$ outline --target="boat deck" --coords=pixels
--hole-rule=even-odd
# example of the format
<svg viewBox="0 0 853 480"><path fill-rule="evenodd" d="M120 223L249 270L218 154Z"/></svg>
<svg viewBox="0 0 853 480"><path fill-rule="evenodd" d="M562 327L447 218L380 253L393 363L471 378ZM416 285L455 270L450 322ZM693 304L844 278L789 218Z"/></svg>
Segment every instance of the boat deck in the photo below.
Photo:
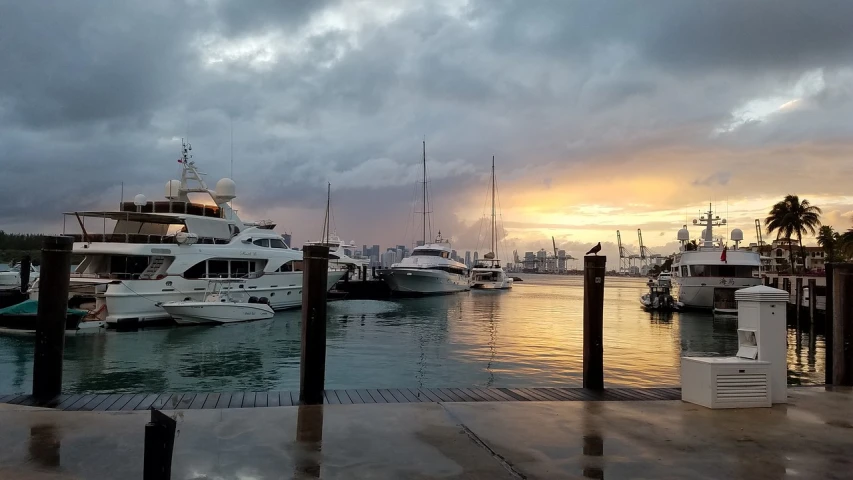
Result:
<svg viewBox="0 0 853 480"><path fill-rule="evenodd" d="M609 388L602 390L579 388L401 388L397 389L364 389L324 390L324 404L379 404L433 402L510 402L543 401L639 401L681 400L681 388ZM30 394L0 394L0 403L28 406L37 406L66 411L122 411L145 410L151 408L166 410L197 409L252 408L288 406L299 405L299 392L279 391L263 392L124 394L64 394L45 405L38 405Z"/></svg>

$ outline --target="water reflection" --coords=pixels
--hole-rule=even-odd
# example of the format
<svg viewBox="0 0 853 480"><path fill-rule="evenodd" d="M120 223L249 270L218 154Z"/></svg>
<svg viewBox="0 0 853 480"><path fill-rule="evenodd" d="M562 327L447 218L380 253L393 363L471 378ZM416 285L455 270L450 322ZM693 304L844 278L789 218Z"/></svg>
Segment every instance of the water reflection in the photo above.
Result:
<svg viewBox="0 0 853 480"><path fill-rule="evenodd" d="M392 301L336 301L328 305L326 388L378 388L472 386L519 387L580 385L582 374L582 278L532 275L505 292L470 292L456 295ZM293 390L298 389L301 311L278 312L273 320L217 327L150 329L134 332L71 336L66 339L64 392L174 392ZM604 331L605 380L608 386L647 386L678 385L681 355L732 355L737 351L736 318L720 318L697 312L644 313L637 300L647 287L641 279L608 278L605 292ZM813 327L801 321L802 332L789 338L790 381L813 384L823 381L823 338L820 323ZM0 392L28 391L32 376L33 338L0 336Z"/></svg>
<svg viewBox="0 0 853 480"><path fill-rule="evenodd" d="M582 473L584 478L597 479L604 479L603 465L604 445L604 441L597 419L603 407L600 402L584 402L583 424Z"/></svg>
<svg viewBox="0 0 853 480"><path fill-rule="evenodd" d="M296 432L296 445L294 456L294 478L320 478L321 466L323 431L323 405L299 405Z"/></svg>
<svg viewBox="0 0 853 480"><path fill-rule="evenodd" d="M54 424L40 424L31 426L28 447L28 460L44 468L57 469L60 465L60 450L61 444L58 429Z"/></svg>

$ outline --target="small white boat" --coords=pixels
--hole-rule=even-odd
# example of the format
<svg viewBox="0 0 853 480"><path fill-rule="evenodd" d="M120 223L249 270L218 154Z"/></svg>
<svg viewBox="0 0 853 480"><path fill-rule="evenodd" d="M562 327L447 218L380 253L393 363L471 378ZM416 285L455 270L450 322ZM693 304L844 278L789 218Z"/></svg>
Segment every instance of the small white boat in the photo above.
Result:
<svg viewBox="0 0 853 480"><path fill-rule="evenodd" d="M649 292L640 297L640 302L645 311L678 311L683 305L675 300L671 294L671 285L668 272L664 272L658 277L657 281L650 279L647 284L649 288Z"/></svg>
<svg viewBox="0 0 853 480"><path fill-rule="evenodd" d="M203 301L196 301L188 300L184 301L166 302L159 305L180 325L218 324L234 323L268 319L273 317L274 312L267 298L247 297L244 302L240 297L248 296L245 292L233 292L232 287L244 281L238 279L218 280L210 280Z"/></svg>

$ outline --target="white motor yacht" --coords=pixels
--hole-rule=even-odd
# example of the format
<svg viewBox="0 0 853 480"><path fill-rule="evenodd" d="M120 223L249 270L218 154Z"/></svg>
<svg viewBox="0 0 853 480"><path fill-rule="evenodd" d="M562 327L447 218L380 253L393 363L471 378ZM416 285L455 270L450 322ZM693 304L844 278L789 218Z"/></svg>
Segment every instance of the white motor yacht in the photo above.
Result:
<svg viewBox="0 0 853 480"><path fill-rule="evenodd" d="M696 246L689 243L690 235L686 225L678 232L678 239L681 243L680 251L676 255L673 263L672 280L674 284L673 295L684 308L711 309L720 312L733 312L738 308L733 293L739 289L759 285L761 282L758 273L762 263L759 254L750 250L739 248L739 244L743 239L743 232L739 229L732 229L730 238L735 244L734 249L729 249L720 238L714 238L713 227L726 225L726 220L714 215L711 207L699 220L693 220L694 225L701 224L705 226L700 240Z"/></svg>
<svg viewBox="0 0 853 480"><path fill-rule="evenodd" d="M483 259L478 261L471 271L471 288L480 289L508 289L512 288L513 280L501 266L501 262L497 257L497 242L495 200L496 182L495 177L494 156L492 159L491 182L491 201L490 252L484 255Z"/></svg>
<svg viewBox="0 0 853 480"><path fill-rule="evenodd" d="M470 290L469 272L467 266L450 258L452 251L450 242L442 238L440 230L433 243L427 243L427 222L429 211L428 190L427 185L425 141L423 147L423 219L423 245L418 246L413 249L410 257L404 258L401 262L393 264L390 268L382 272L382 279L386 282L393 293L399 295L431 295L455 293Z"/></svg>
<svg viewBox="0 0 853 480"><path fill-rule="evenodd" d="M7 267L8 268L0 266L0 290L16 290L21 288L21 263ZM30 265L30 273L28 282L28 286L35 282L39 275L39 268L34 265Z"/></svg>
<svg viewBox="0 0 853 480"><path fill-rule="evenodd" d="M82 233L74 235L73 254L85 257L71 275L70 294L74 303L94 301L97 315L111 325L167 320L171 317L159 304L177 301L202 301L210 278L224 278L241 280L230 287L256 297L266 297L274 310L300 307L302 291L302 252L290 249L269 222L243 222L229 204L236 197L234 181L227 178L219 179L214 190L208 189L190 154L191 147L184 142L180 161L182 168L181 179L166 182L166 201L148 202L143 195L137 195L133 202L122 202L119 211L80 211L65 214L78 223ZM207 203L192 203L189 198L190 193L208 196ZM329 272L328 281L329 288L342 277L344 272ZM30 291L30 298L37 299L39 290L37 280ZM104 233L92 233L103 225ZM113 225L111 233L107 233L108 222Z"/></svg>
<svg viewBox="0 0 853 480"><path fill-rule="evenodd" d="M236 291L229 286L237 286L241 280L229 279L227 280L210 280L204 298L200 301L179 301L162 303L161 307L168 312L177 323L183 325L218 324L234 323L268 319L273 317L274 312L267 298L261 297L249 296L245 290Z"/></svg>
<svg viewBox="0 0 853 480"><path fill-rule="evenodd" d="M467 266L450 258L452 250L450 242L442 239L440 231L434 242L420 246L414 248L411 255L382 272L382 277L394 294L401 295L427 295L446 294L466 291L470 289Z"/></svg>

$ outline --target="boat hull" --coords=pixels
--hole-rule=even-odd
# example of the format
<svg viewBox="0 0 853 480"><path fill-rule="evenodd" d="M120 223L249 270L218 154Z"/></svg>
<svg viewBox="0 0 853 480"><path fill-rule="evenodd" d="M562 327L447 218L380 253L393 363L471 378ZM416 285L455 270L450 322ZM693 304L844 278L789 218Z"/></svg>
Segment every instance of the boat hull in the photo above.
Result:
<svg viewBox="0 0 853 480"><path fill-rule="evenodd" d="M499 268L474 268L472 272L471 289L511 289L513 284L513 279L507 276L505 272Z"/></svg>
<svg viewBox="0 0 853 480"><path fill-rule="evenodd" d="M382 278L387 283L393 294L398 295L435 295L456 293L470 290L469 280L466 276L447 272L441 270L421 269L392 268L390 271L384 272Z"/></svg>
<svg viewBox="0 0 853 480"><path fill-rule="evenodd" d="M726 289L735 290L760 285L761 283L760 279L754 278L730 278L700 277L696 278L692 277L679 277L674 280L676 287L674 296L679 303L683 304L684 308L710 310L714 309L715 289Z"/></svg>
<svg viewBox="0 0 853 480"><path fill-rule="evenodd" d="M271 307L264 304L201 302L172 302L162 305L163 309L170 314L176 323L183 325L217 324L236 323L268 319L273 317L274 313Z"/></svg>
<svg viewBox="0 0 853 480"><path fill-rule="evenodd" d="M96 310L104 310L106 314L103 318L109 326L116 326L124 322L141 323L169 320L172 316L157 304L185 301L203 301L208 283L208 279L188 279L178 276L170 276L157 280L123 280L107 281L94 279L71 277L70 295L92 296L96 303ZM278 274L266 274L259 277L246 279L244 283L234 286L234 292L243 292L242 296L266 297L275 311L301 307L303 272L293 272ZM327 286L330 290L344 275L344 271L328 271ZM38 289L32 289L30 299L38 299Z"/></svg>
<svg viewBox="0 0 853 480"><path fill-rule="evenodd" d="M9 314L7 315L0 315L0 328L12 330L31 331L36 331L37 314ZM85 314L70 313L66 315L65 326L65 330L77 330Z"/></svg>

